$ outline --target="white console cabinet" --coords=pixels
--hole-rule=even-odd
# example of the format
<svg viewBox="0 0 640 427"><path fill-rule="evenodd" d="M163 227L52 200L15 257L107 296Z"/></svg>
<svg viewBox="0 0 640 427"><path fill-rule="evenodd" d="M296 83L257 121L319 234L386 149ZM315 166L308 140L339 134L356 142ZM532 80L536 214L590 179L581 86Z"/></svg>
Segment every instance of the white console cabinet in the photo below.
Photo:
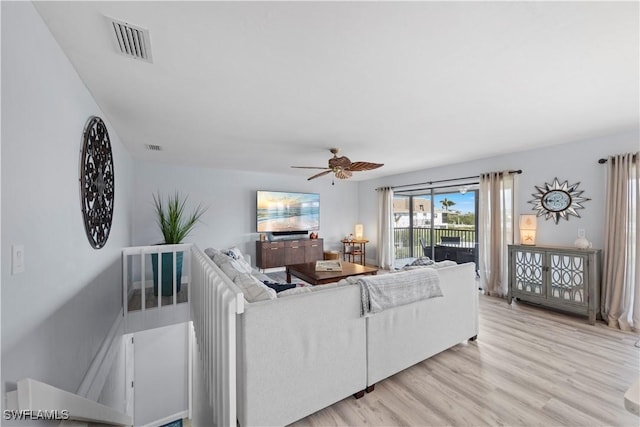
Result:
<svg viewBox="0 0 640 427"><path fill-rule="evenodd" d="M562 247L518 245L509 245L508 249L509 261L509 283L508 302L511 303L513 298L550 307L555 309L588 316L590 324L594 324L599 313L600 301L600 284L601 274L600 265L601 251L597 249L581 249Z"/></svg>

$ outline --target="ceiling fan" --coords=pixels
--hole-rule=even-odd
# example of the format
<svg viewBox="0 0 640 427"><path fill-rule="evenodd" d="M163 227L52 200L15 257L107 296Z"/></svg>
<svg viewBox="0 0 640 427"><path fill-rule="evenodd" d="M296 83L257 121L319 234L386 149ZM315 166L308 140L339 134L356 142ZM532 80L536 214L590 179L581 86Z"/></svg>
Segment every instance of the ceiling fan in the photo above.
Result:
<svg viewBox="0 0 640 427"><path fill-rule="evenodd" d="M343 179L347 179L352 176L352 172L373 170L382 166L384 164L365 162L353 162L345 156L337 156L339 149L333 148L329 150L333 154L333 158L330 158L328 162L328 167L293 166L291 168L314 169L322 169L324 171L312 176L307 179L310 180L320 177L333 172L336 178Z"/></svg>

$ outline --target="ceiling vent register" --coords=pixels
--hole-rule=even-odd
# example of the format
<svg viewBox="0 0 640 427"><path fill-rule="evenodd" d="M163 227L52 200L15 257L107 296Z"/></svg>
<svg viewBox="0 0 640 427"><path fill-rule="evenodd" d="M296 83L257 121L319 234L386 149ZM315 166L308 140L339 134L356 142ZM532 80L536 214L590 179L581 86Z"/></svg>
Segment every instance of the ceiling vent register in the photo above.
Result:
<svg viewBox="0 0 640 427"><path fill-rule="evenodd" d="M121 21L112 18L108 18L111 26L114 32L116 46L120 53L126 56L152 63L152 58L150 45L149 30Z"/></svg>

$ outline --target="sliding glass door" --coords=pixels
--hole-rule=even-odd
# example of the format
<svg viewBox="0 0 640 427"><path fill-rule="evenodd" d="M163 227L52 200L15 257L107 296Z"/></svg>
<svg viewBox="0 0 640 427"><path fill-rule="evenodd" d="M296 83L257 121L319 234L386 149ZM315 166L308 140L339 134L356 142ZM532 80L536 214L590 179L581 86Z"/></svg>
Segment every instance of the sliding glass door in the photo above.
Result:
<svg viewBox="0 0 640 427"><path fill-rule="evenodd" d="M422 248L420 245L421 239L427 239L430 234L433 213L430 195L394 195L394 232L395 258L399 259L422 256Z"/></svg>
<svg viewBox="0 0 640 427"><path fill-rule="evenodd" d="M395 258L400 259L426 256L437 261L448 259L458 262L466 262L477 261L477 185L459 186L397 193L394 197L394 228Z"/></svg>

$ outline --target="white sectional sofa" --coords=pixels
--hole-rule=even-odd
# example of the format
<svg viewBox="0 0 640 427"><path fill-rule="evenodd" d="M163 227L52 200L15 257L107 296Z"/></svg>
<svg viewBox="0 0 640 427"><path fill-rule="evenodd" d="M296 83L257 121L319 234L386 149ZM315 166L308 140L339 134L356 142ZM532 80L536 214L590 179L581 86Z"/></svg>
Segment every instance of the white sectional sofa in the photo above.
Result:
<svg viewBox="0 0 640 427"><path fill-rule="evenodd" d="M362 299L360 286L343 283L288 290L276 295L263 289L243 291L246 301L244 313L239 315L237 342L237 393L238 421L240 426L287 425L351 395L364 395L364 390L371 391L375 383L431 356L468 339L475 339L478 332L477 309L478 299L474 263L438 268L443 297L422 300L367 316L361 315ZM207 249L207 253L224 273L231 272L230 279L239 282L218 252ZM259 287L265 276L253 270L254 283ZM393 275L401 282L405 273L399 272ZM244 273L248 267L244 262Z"/></svg>
<svg viewBox="0 0 640 427"><path fill-rule="evenodd" d="M443 297L427 299L381 312L367 318L367 383L368 387L398 372L468 339L475 340L478 333L478 288L475 278L475 263L467 263L438 269Z"/></svg>

